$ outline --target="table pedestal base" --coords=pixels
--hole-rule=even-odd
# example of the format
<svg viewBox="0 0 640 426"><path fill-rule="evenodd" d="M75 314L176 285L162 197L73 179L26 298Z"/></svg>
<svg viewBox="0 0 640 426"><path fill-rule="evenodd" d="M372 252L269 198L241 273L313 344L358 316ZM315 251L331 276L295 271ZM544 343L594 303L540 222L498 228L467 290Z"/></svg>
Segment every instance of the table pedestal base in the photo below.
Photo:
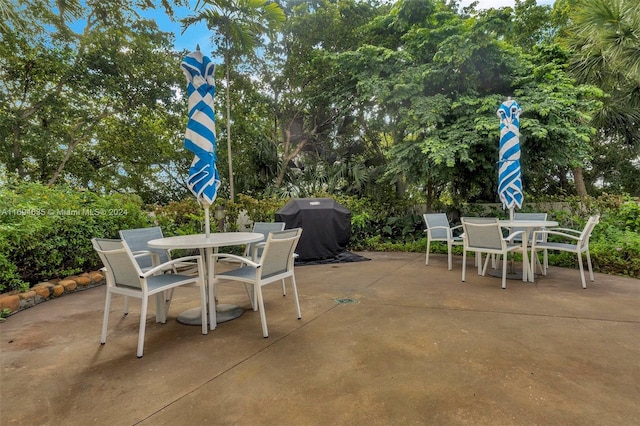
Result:
<svg viewBox="0 0 640 426"><path fill-rule="evenodd" d="M244 313L244 309L236 305L224 304L218 304L216 310L216 323L222 323L230 321L239 317ZM177 320L179 323L187 325L202 325L201 320L201 314L202 312L200 307L196 307L187 310L178 315Z"/></svg>

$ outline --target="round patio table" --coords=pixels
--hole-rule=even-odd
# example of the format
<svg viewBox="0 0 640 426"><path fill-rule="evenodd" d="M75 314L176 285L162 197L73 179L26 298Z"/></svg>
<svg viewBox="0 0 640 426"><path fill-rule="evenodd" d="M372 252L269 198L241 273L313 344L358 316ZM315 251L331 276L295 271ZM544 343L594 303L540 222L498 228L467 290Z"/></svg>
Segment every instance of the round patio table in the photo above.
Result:
<svg viewBox="0 0 640 426"><path fill-rule="evenodd" d="M262 233L244 232L218 232L220 233L200 234L167 237L148 241L148 246L152 248L173 249L198 249L203 259L205 267L205 282L208 288L214 288L215 263L212 259L213 250L217 251L221 247L247 244L261 241L265 238ZM243 314L244 310L240 306L225 304L216 304L216 323L211 322L210 329L215 329L217 323L223 323L237 318ZM201 307L195 307L182 312L177 318L178 322L189 325L201 325Z"/></svg>

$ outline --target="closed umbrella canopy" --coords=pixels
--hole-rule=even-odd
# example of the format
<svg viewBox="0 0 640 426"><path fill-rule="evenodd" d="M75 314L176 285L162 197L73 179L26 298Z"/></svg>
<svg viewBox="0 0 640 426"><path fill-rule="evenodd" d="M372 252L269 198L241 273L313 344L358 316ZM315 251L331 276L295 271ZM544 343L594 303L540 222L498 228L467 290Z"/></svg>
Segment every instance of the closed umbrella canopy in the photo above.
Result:
<svg viewBox="0 0 640 426"><path fill-rule="evenodd" d="M199 48L185 57L181 66L187 80L188 108L189 119L186 130L184 144L185 148L194 153L194 159L189 170L188 186L199 202L203 204L205 208L206 233L209 234L209 207L215 200L220 183L220 178L216 165L216 147L214 101L215 92L214 77L215 66L207 56L202 55Z"/></svg>
<svg viewBox="0 0 640 426"><path fill-rule="evenodd" d="M511 218L513 218L513 211L515 207L521 208L524 196L522 185L520 159L521 154L520 149L519 116L521 112L520 106L513 100L509 99L501 104L497 112L500 119L500 138L499 161L499 181L498 190L500 199L505 209L509 209Z"/></svg>

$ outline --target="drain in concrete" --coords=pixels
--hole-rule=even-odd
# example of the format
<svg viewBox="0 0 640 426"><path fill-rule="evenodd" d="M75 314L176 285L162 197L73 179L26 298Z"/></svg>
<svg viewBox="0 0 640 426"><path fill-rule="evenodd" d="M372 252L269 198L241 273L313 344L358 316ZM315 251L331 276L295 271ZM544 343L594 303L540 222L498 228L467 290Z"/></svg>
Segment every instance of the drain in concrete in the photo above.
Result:
<svg viewBox="0 0 640 426"><path fill-rule="evenodd" d="M358 299L352 298L337 298L339 299L334 299L337 303L341 304L358 303L359 303Z"/></svg>

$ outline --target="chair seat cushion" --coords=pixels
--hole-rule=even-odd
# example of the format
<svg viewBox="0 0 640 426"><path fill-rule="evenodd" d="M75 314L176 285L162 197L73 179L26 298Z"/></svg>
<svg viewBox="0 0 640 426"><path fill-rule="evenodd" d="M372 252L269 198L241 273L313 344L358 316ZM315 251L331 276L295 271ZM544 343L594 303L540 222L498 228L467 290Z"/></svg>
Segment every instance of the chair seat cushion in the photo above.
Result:
<svg viewBox="0 0 640 426"><path fill-rule="evenodd" d="M215 276L223 278L226 277L230 277L255 280L256 269L252 267L246 266L240 268L234 269L230 271L221 273ZM282 273L286 272L286 270L282 270L280 271L276 271L272 273L268 274L262 275L262 279L269 278Z"/></svg>
<svg viewBox="0 0 640 426"><path fill-rule="evenodd" d="M177 283L189 280L194 280L194 277L192 276L180 274L163 274L161 275L157 275L151 276L147 278L147 285L150 292L157 289L165 287L170 286Z"/></svg>
<svg viewBox="0 0 640 426"><path fill-rule="evenodd" d="M244 266L246 267L242 267L216 274L216 277L230 277L248 279L255 279L256 269L252 267Z"/></svg>
<svg viewBox="0 0 640 426"><path fill-rule="evenodd" d="M565 251L576 252L578 247L574 244L549 242L545 242L543 243L536 243L536 248L545 249L552 249ZM580 251L584 251L587 247L583 247Z"/></svg>

